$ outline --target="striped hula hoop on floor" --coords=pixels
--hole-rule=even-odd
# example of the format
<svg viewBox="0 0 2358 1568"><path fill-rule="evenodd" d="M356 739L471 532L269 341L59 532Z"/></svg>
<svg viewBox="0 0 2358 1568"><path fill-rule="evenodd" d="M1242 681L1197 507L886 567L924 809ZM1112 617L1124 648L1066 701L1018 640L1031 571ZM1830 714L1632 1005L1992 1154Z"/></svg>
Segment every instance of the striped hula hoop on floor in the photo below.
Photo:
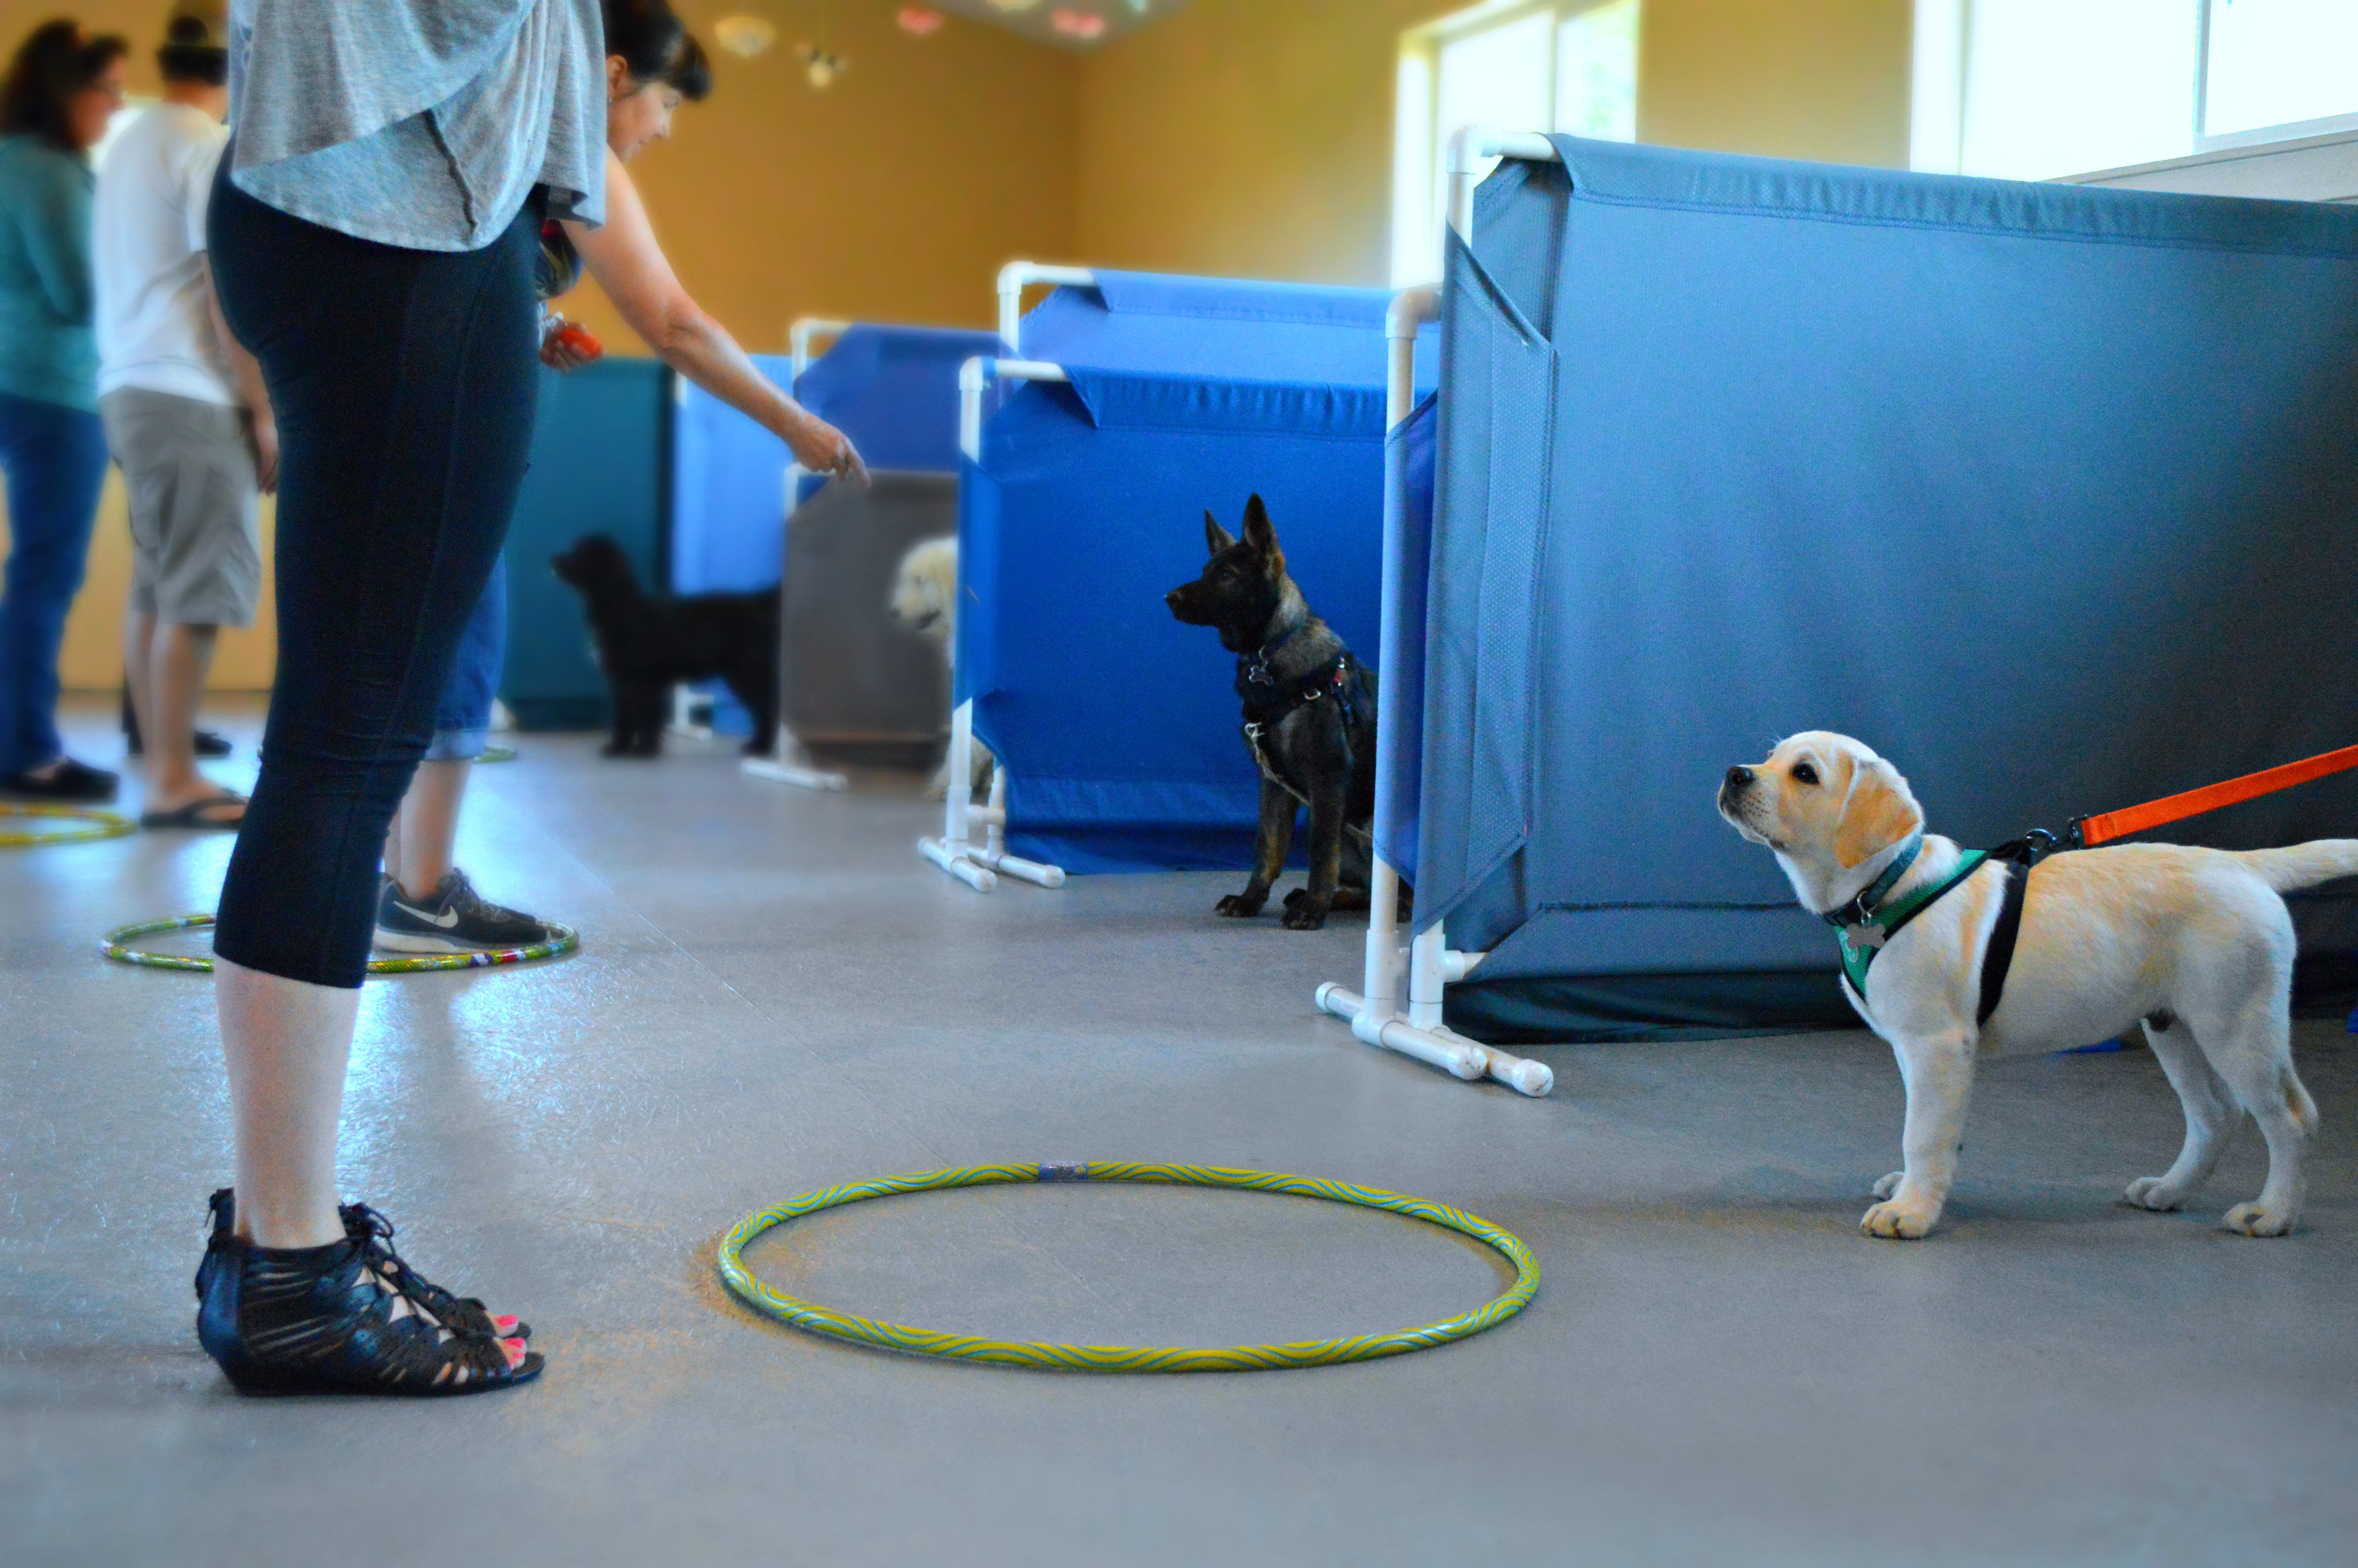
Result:
<svg viewBox="0 0 2358 1568"><path fill-rule="evenodd" d="M515 948L371 959L366 968L369 974L378 975L508 967L558 956L579 946L576 929L551 922L552 940ZM210 928L216 923L213 914L189 914L130 925L108 932L101 938L100 950L106 958L131 966L189 972L211 973L215 965L211 957L145 951L129 946L140 938L165 933Z"/></svg>
<svg viewBox="0 0 2358 1568"><path fill-rule="evenodd" d="M925 1355L1015 1367L1112 1373L1166 1373L1262 1370L1364 1361L1432 1348L1488 1329L1520 1312L1539 1289L1540 1270L1526 1242L1498 1226L1446 1206L1385 1191L1282 1173L1183 1165L1089 1162L984 1165L893 1177L824 1189L750 1216L730 1231L719 1249L719 1271L730 1291L758 1310L799 1328L854 1342ZM1335 1339L1204 1348L1070 1345L975 1338L868 1319L786 1295L760 1281L743 1263L742 1248L769 1229L808 1214L872 1198L922 1191L1044 1181L1098 1181L1234 1188L1293 1195L1395 1212L1478 1239L1513 1264L1516 1280L1503 1294L1472 1312L1430 1325Z"/></svg>
<svg viewBox="0 0 2358 1568"><path fill-rule="evenodd" d="M74 825L56 830L0 831L0 848L22 848L93 842L125 836L136 830L134 821L114 813L76 806L22 802L0 801L0 822L11 817L66 822Z"/></svg>

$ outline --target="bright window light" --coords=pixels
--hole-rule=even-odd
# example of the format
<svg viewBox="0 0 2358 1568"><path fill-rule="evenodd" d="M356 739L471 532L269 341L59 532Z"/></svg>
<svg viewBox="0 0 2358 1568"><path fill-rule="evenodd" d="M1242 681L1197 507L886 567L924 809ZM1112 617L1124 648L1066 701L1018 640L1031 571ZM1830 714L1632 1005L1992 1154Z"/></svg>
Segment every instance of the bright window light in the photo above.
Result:
<svg viewBox="0 0 2358 1568"><path fill-rule="evenodd" d="M1442 228L1447 206L1447 147L1459 129L1476 124L1517 131L1551 131L1622 141L1636 139L1638 62L1642 0L1490 0L1411 32L1402 38L1396 120L1392 265L1395 285L1429 281L1440 275Z"/></svg>
<svg viewBox="0 0 2358 1568"><path fill-rule="evenodd" d="M2182 157L2194 150L2190 100L2196 68L2196 0L1978 0L1965 10L1972 30L1965 41L1960 173L2034 179Z"/></svg>
<svg viewBox="0 0 2358 1568"><path fill-rule="evenodd" d="M2358 130L2358 0L1915 0L1910 162L1918 169L2031 179L2082 175L2320 134Z"/></svg>
<svg viewBox="0 0 2358 1568"><path fill-rule="evenodd" d="M1554 128L1561 132L1604 140L1635 141L1636 124L1639 0L1615 0L1609 4L1565 18L1559 28Z"/></svg>
<svg viewBox="0 0 2358 1568"><path fill-rule="evenodd" d="M2211 137L2358 114L2358 0L2211 0L2202 132Z"/></svg>

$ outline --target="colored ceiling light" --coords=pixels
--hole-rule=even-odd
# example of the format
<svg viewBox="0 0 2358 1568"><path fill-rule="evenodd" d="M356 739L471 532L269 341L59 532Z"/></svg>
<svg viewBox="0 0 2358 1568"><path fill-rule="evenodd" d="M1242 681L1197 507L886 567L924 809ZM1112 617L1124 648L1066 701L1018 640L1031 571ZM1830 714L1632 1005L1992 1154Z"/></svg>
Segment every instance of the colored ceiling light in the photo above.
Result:
<svg viewBox="0 0 2358 1568"><path fill-rule="evenodd" d="M735 15L719 19L714 26L714 35L721 49L742 59L752 59L765 52L775 42L776 29L770 22L761 17L748 15Z"/></svg>
<svg viewBox="0 0 2358 1568"><path fill-rule="evenodd" d="M903 32L921 38L929 36L936 32L944 25L945 17L941 12L917 4L902 6L897 15L897 24Z"/></svg>
<svg viewBox="0 0 2358 1568"><path fill-rule="evenodd" d="M849 68L848 60L824 49L805 44L798 47L796 53L805 63L806 79L815 90L824 90Z"/></svg>
<svg viewBox="0 0 2358 1568"><path fill-rule="evenodd" d="M1098 38L1105 32L1107 25L1103 16L1061 7L1052 13L1051 23L1056 31L1066 36L1086 40Z"/></svg>

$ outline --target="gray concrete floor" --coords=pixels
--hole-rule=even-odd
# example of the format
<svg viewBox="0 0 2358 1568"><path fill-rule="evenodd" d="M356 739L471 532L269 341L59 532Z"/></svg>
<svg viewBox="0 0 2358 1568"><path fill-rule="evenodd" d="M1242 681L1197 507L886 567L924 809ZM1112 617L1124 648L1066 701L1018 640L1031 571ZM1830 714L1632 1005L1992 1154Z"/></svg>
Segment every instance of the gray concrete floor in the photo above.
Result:
<svg viewBox="0 0 2358 1568"><path fill-rule="evenodd" d="M587 738L524 736L521 762L480 772L460 858L489 894L579 925L581 954L535 969L373 981L366 991L344 1141L347 1190L385 1208L427 1273L530 1316L551 1368L532 1389L444 1404L240 1400L196 1347L189 1288L206 1191L227 1178L225 1102L205 980L105 966L92 944L109 925L211 904L230 840L188 834L0 855L0 1556L11 1563L1027 1563L1078 1553L1104 1563L2345 1563L2358 1559L2356 1053L2336 1027L2303 1025L2300 1063L2325 1120L2301 1233L2251 1242L2212 1228L2260 1180L2262 1152L2248 1127L2195 1214L2151 1216L2115 1201L2176 1149L2176 1102L2144 1053L2006 1061L1983 1075L1960 1191L1937 1238L1911 1246L1857 1238L1867 1184L1895 1164L1901 1094L1887 1052L1863 1033L1698 1044L1552 1048L1557 1094L1536 1103L1368 1050L1309 1006L1314 982L1355 975L1363 926L1302 935L1210 916L1224 877L1094 879L978 898L917 861L908 844L931 818L906 779L817 797L741 780L726 751L687 746L657 764L600 762ZM1153 1379L1033 1374L893 1357L806 1336L741 1311L714 1280L714 1245L743 1213L832 1182L988 1160L1089 1157L1258 1165L1402 1190L1473 1209L1531 1240L1547 1280L1521 1318L1463 1345L1380 1363L1303 1372ZM817 1218L756 1252L778 1285L853 1310L995 1336L1214 1344L1408 1325L1463 1310L1501 1287L1487 1254L1410 1221L1278 1198L1153 1190L1021 1188L897 1199ZM77 719L85 755L116 751L94 712Z"/></svg>

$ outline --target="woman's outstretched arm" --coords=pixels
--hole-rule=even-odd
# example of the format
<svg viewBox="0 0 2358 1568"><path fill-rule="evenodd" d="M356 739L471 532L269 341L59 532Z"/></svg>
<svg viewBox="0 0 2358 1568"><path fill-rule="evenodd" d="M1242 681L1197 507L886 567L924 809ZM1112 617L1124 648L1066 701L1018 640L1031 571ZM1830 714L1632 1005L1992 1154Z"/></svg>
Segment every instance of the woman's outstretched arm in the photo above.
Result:
<svg viewBox="0 0 2358 1568"><path fill-rule="evenodd" d="M848 436L803 409L763 376L721 324L700 308L682 286L657 244L642 203L622 161L608 153L606 222L595 230L568 221L564 225L590 270L626 320L666 364L783 438L804 469L867 481L867 470Z"/></svg>

